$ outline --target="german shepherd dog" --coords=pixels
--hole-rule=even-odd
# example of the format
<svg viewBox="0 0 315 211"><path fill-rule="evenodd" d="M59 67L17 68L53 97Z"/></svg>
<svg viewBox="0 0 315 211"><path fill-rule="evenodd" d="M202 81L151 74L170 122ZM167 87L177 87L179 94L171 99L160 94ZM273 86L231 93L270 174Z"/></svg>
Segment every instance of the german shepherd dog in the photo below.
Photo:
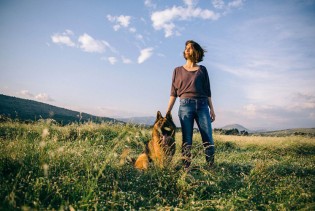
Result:
<svg viewBox="0 0 315 211"><path fill-rule="evenodd" d="M176 127L172 119L170 112L169 111L164 118L158 110L156 120L153 126L152 139L146 144L145 151L139 155L134 165L136 169L143 170L148 170L149 162L153 162L154 165L162 169L166 164L170 162L172 158L175 153L175 133Z"/></svg>

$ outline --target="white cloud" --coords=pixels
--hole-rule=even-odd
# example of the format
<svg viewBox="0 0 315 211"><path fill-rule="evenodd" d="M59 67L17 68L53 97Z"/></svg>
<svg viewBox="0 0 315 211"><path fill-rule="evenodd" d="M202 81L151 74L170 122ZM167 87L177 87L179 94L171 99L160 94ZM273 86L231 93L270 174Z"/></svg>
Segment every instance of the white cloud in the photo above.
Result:
<svg viewBox="0 0 315 211"><path fill-rule="evenodd" d="M196 1L194 0L184 0L184 3L188 6L193 6L194 5Z"/></svg>
<svg viewBox="0 0 315 211"><path fill-rule="evenodd" d="M212 4L214 8L219 9L223 9L225 5L225 4L223 0L212 0Z"/></svg>
<svg viewBox="0 0 315 211"><path fill-rule="evenodd" d="M53 102L54 101L48 94L44 93L39 93L39 94L35 96L35 99L40 101Z"/></svg>
<svg viewBox="0 0 315 211"><path fill-rule="evenodd" d="M118 25L114 25L113 27L114 31L118 31L119 30L121 26L117 24Z"/></svg>
<svg viewBox="0 0 315 211"><path fill-rule="evenodd" d="M53 35L51 37L53 43L66 45L70 47L75 47L75 43L71 40L70 36L74 35L74 33L70 30L67 29L66 31L60 34L61 33L56 33Z"/></svg>
<svg viewBox="0 0 315 211"><path fill-rule="evenodd" d="M239 77L246 78L246 79L250 78L254 80L265 79L270 79L278 77L280 77L276 72L272 72L272 71L268 69L262 68L257 64L257 66L252 66L249 64L245 64L242 66L232 66L224 64L217 64L213 63L214 66L223 71L230 73Z"/></svg>
<svg viewBox="0 0 315 211"><path fill-rule="evenodd" d="M165 54L161 53L157 53L157 56L161 57L165 57Z"/></svg>
<svg viewBox="0 0 315 211"><path fill-rule="evenodd" d="M107 15L107 19L111 22L116 24L113 27L115 31L118 31L121 27L125 27L126 28L130 25L131 17L132 16L123 16L125 15L115 16Z"/></svg>
<svg viewBox="0 0 315 211"><path fill-rule="evenodd" d="M249 104L244 106L244 110L251 115L252 115L256 114L257 106L253 104Z"/></svg>
<svg viewBox="0 0 315 211"><path fill-rule="evenodd" d="M35 95L30 92L28 91L30 90L22 90L17 94L23 95L21 96L33 98L34 96Z"/></svg>
<svg viewBox="0 0 315 211"><path fill-rule="evenodd" d="M74 35L73 31L68 29L66 29L64 33L67 35Z"/></svg>
<svg viewBox="0 0 315 211"><path fill-rule="evenodd" d="M20 96L23 97L24 99L24 97L29 99L33 99L41 101L52 102L55 100L51 98L48 94L44 93L40 93L36 95L32 93L28 90L22 90L17 93L19 97Z"/></svg>
<svg viewBox="0 0 315 211"><path fill-rule="evenodd" d="M105 50L109 45L107 42L100 40L95 40L94 38L89 35L85 33L86 34L81 35L78 40L80 44L80 48L84 51L86 52L90 52L103 53Z"/></svg>
<svg viewBox="0 0 315 211"><path fill-rule="evenodd" d="M291 101L288 107L292 110L299 110L310 109L315 110L315 93L311 94L312 93L304 93L298 92L293 94L289 97L291 97Z"/></svg>
<svg viewBox="0 0 315 211"><path fill-rule="evenodd" d="M124 64L129 64L133 62L129 59L127 58L126 58L123 56L122 55L122 60Z"/></svg>
<svg viewBox="0 0 315 211"><path fill-rule="evenodd" d="M225 0L212 0L212 4L215 9L223 9L227 10L235 8L239 8L243 6L244 0L233 0L227 3L227 4L223 1Z"/></svg>
<svg viewBox="0 0 315 211"><path fill-rule="evenodd" d="M132 33L135 33L136 32L136 28L132 27L130 29L129 27L129 31Z"/></svg>
<svg viewBox="0 0 315 211"><path fill-rule="evenodd" d="M108 57L108 59L109 63L113 65L118 61L116 57Z"/></svg>
<svg viewBox="0 0 315 211"><path fill-rule="evenodd" d="M207 9L196 8L194 5L194 1L188 0L184 1L187 7L176 6L160 11L153 12L151 16L151 21L153 22L153 26L155 30L160 30L164 29L165 37L169 37L173 35L174 33L175 26L174 21L181 20L188 20L194 18L208 19L212 20L216 20L221 16L218 14L214 13L214 12Z"/></svg>
<svg viewBox="0 0 315 211"><path fill-rule="evenodd" d="M113 65L117 63L119 60L117 57L101 57L101 60L106 61L107 61L111 64ZM132 63L132 59L131 61L130 59L123 56L122 55L121 59L124 64L130 64Z"/></svg>
<svg viewBox="0 0 315 211"><path fill-rule="evenodd" d="M117 21L120 25L124 27L128 27L130 23L131 16L125 16L121 15L117 17Z"/></svg>
<svg viewBox="0 0 315 211"><path fill-rule="evenodd" d="M140 56L138 58L138 63L140 64L142 63L151 57L153 53L153 48L144 48L146 49L142 49L140 52Z"/></svg>
<svg viewBox="0 0 315 211"><path fill-rule="evenodd" d="M228 3L228 8L238 8L242 6L244 1L245 0L234 0Z"/></svg>
<svg viewBox="0 0 315 211"><path fill-rule="evenodd" d="M102 43L106 46L105 47L110 49L113 53L117 53L117 50L113 47L107 42L103 40L102 39Z"/></svg>
<svg viewBox="0 0 315 211"><path fill-rule="evenodd" d="M152 3L152 0L145 0L144 3L146 7L156 8L154 7L156 7L156 4Z"/></svg>
<svg viewBox="0 0 315 211"><path fill-rule="evenodd" d="M112 16L108 14L107 17L107 18L110 22L114 22L115 20L115 16Z"/></svg>
<svg viewBox="0 0 315 211"><path fill-rule="evenodd" d="M137 38L135 39L142 40L143 40L143 36L141 34L137 34L135 37Z"/></svg>
<svg viewBox="0 0 315 211"><path fill-rule="evenodd" d="M190 20L196 18L207 20L213 20L213 21L217 20L222 16L228 13L231 9L240 8L243 4L245 0L232 0L229 2L225 3L224 0L212 0L212 4L215 10L221 9L220 13L215 12L211 10L206 9L202 9L196 6L198 2L197 0L183 0L185 6L174 6L171 8L167 8L161 11L156 11L152 13L151 18L152 23L155 30L164 30L165 37L169 37L174 35L181 35L176 29L175 21L179 21ZM146 3L144 4L149 4L150 0Z"/></svg>
<svg viewBox="0 0 315 211"><path fill-rule="evenodd" d="M81 49L86 52L92 52L103 53L106 49L107 48L111 50L112 52L117 53L116 49L112 47L109 43L103 40L97 40L95 39L91 36L86 33L85 33L78 38L78 43L74 43L71 39L70 36L74 36L74 33L70 30L68 29L64 31L66 32L61 33L57 33L50 37L52 38L53 43L66 45L70 47L77 47Z"/></svg>

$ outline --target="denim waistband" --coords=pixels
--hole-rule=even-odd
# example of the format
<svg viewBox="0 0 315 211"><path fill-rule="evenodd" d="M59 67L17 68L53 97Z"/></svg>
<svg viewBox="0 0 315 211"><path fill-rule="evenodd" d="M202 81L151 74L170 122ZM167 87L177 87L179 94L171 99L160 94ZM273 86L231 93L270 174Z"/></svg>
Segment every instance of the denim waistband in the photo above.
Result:
<svg viewBox="0 0 315 211"><path fill-rule="evenodd" d="M208 102L208 99L206 98L193 99L191 98L184 98L179 100L181 101L179 102L188 103L197 103L204 102Z"/></svg>

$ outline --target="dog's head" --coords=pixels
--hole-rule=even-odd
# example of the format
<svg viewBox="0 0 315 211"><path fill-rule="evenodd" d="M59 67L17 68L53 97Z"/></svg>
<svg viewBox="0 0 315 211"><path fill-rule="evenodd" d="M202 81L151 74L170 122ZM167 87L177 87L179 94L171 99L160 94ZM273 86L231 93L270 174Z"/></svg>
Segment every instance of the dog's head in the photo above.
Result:
<svg viewBox="0 0 315 211"><path fill-rule="evenodd" d="M171 139L175 140L175 134L176 126L174 123L171 115L170 112L167 113L165 117L164 118L159 110L157 113L157 115L156 120L154 124L154 128L159 132L160 138L162 142L169 142L169 139Z"/></svg>

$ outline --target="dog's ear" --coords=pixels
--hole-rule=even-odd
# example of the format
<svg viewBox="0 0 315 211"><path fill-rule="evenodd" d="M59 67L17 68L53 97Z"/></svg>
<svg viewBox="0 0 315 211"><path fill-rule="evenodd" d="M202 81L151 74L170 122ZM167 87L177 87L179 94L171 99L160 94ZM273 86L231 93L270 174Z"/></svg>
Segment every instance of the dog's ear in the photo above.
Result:
<svg viewBox="0 0 315 211"><path fill-rule="evenodd" d="M156 120L158 120L162 118L163 118L161 112L159 111L158 110Z"/></svg>

